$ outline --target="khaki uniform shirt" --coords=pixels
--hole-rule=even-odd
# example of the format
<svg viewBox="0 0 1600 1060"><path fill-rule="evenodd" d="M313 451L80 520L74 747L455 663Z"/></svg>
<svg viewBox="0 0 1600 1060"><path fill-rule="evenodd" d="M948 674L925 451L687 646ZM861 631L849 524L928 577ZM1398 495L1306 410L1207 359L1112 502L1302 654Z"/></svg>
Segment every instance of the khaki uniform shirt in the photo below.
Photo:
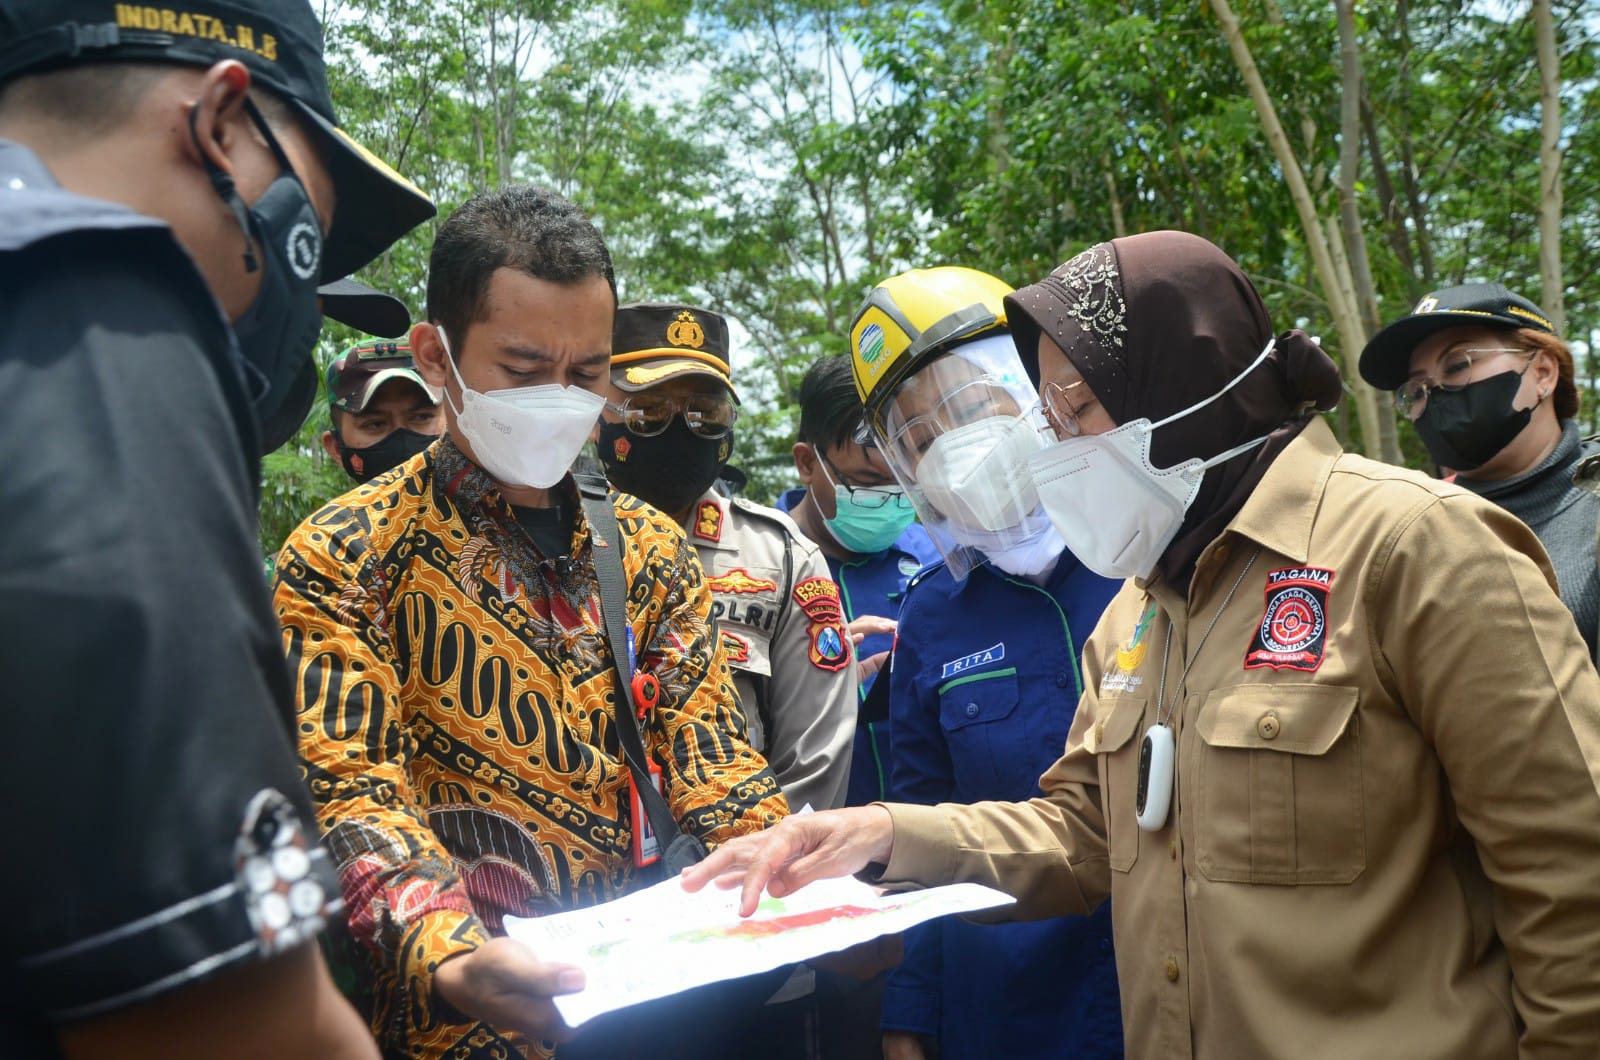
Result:
<svg viewBox="0 0 1600 1060"><path fill-rule="evenodd" d="M838 591L823 556L785 513L740 498L726 499L711 489L691 508L687 534L696 550L713 596L713 611L754 747L765 755L794 811L808 804L818 810L842 806L847 789L857 704L855 659L844 623Z"/></svg>
<svg viewBox="0 0 1600 1060"><path fill-rule="evenodd" d="M1280 455L1232 524L1200 557L1187 600L1161 582L1125 584L1085 648L1086 691L1063 756L1040 781L1046 796L1025 804L897 808L889 881L982 880L1019 896L1019 917L1081 912L1111 896L1129 1057L1462 1060L1600 1057L1600 684L1535 535L1510 514L1455 487L1348 454L1319 420ZM1134 821L1141 738L1159 716L1177 735L1176 785L1166 827L1149 833Z"/></svg>

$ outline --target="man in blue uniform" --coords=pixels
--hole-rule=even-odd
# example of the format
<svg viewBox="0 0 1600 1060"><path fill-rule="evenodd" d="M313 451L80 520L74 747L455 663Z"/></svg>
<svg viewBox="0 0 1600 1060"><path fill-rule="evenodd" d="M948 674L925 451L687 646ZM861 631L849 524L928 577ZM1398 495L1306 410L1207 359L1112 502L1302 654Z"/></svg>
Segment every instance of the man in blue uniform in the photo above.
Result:
<svg viewBox="0 0 1600 1060"><path fill-rule="evenodd" d="M822 553L840 593L844 616L858 647L861 707L855 728L846 805L859 806L886 798L891 757L886 695L868 696L889 656L904 588L922 567L938 558L938 552L915 518L916 513L863 426L849 355L839 354L820 358L804 375L799 390L800 421L793 456L802 487L785 492L777 501ZM881 964L850 962L836 968L818 967L817 994L822 1055L833 1060L877 1060L881 1055L879 1020L885 976Z"/></svg>
<svg viewBox="0 0 1600 1060"><path fill-rule="evenodd" d="M1119 585L1083 567L1065 548L1041 508L1022 461L1044 444L1037 397L1007 331L1003 298L1012 289L993 277L969 269L943 268L906 272L875 287L851 328L852 361L857 389L879 446L945 558L914 579L902 604L898 639L890 665L891 800L927 803L1025 799L1041 794L1037 779L1061 754L1082 689L1080 650ZM921 1058L932 1040L944 1060L991 1057L1108 1059L1122 1056L1121 1020L1108 905L1091 916L985 926L952 917L908 932L905 959L890 975L882 1012L885 1055L890 1058Z"/></svg>
<svg viewBox="0 0 1600 1060"><path fill-rule="evenodd" d="M8 678L2 709L18 741L0 782L14 855L0 881L8 921L0 951L0 1055L7 1057L377 1056L369 1034L335 990L312 940L338 900L289 738L291 691L256 552L257 453L294 433L316 392L310 351L320 328L317 286L357 269L434 211L426 197L336 131L322 63L321 30L306 0L186 0L157 7L92 0L0 0L0 387L14 398L1 422L0 663Z"/></svg>
<svg viewBox="0 0 1600 1060"><path fill-rule="evenodd" d="M915 522L916 513L870 437L862 432L861 409L847 354L822 357L806 372L799 389L800 424L792 455L802 487L784 492L776 506L786 511L822 552L841 596L846 621L855 625L853 634L872 626L856 646L863 670L860 692L863 703L893 644L894 624L907 584L921 568L939 557L925 530ZM885 798L890 757L886 717L858 714L846 805L865 805Z"/></svg>

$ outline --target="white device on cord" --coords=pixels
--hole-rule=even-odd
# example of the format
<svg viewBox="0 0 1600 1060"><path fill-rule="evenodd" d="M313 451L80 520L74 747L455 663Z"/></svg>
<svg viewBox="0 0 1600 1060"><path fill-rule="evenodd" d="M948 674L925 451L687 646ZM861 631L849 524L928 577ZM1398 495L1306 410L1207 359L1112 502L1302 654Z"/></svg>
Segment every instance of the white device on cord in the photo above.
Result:
<svg viewBox="0 0 1600 1060"><path fill-rule="evenodd" d="M1141 743L1136 795L1136 821L1140 828L1147 831L1157 831L1164 827L1168 817L1175 777L1174 758L1174 738L1171 728L1162 724L1154 724L1146 732Z"/></svg>

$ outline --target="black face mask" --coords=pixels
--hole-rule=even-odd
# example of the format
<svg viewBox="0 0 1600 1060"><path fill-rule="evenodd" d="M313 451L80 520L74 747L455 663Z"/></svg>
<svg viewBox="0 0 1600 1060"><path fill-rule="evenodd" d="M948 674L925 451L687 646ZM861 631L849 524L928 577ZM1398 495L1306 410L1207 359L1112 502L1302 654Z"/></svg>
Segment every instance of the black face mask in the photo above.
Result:
<svg viewBox="0 0 1600 1060"><path fill-rule="evenodd" d="M597 450L609 480L620 490L634 495L667 513L683 512L715 482L731 452L732 432L720 438L708 439L694 434L679 415L674 415L667 429L658 435L647 437L634 434L621 423L601 421Z"/></svg>
<svg viewBox="0 0 1600 1060"><path fill-rule="evenodd" d="M1466 385L1455 391L1436 389L1429 393L1426 406L1414 425L1429 454L1436 463L1455 471L1471 471L1489 461L1516 437L1530 422L1534 406L1518 411L1512 405L1520 385L1525 368L1521 371L1506 371Z"/></svg>
<svg viewBox="0 0 1600 1060"><path fill-rule="evenodd" d="M267 262L258 295L246 312L232 325L241 353L261 436L262 453L270 452L288 441L302 424L316 396L315 371L309 358L322 326L317 297L323 242L320 224L308 194L279 143L252 102L244 105L278 160L282 171L253 206L244 204L230 175L206 158L205 167L216 192L234 214L245 237L246 271L260 270L252 239L261 246ZM303 385L309 369L312 386ZM190 120L193 137L195 111L191 111Z"/></svg>
<svg viewBox="0 0 1600 1060"><path fill-rule="evenodd" d="M348 447L335 430L334 437L341 456L341 462L347 474L358 483L365 483L408 460L431 444L437 436L424 434L405 428L397 428L378 442L359 448Z"/></svg>

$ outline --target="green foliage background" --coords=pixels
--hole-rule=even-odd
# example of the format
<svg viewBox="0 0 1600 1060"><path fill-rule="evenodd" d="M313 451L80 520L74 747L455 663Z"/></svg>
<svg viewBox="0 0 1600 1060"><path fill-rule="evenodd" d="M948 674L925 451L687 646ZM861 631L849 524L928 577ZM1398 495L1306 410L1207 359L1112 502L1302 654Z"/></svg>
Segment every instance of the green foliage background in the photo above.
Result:
<svg viewBox="0 0 1600 1060"><path fill-rule="evenodd" d="M767 500L789 483L797 382L816 357L843 350L849 317L874 281L911 265L964 263L1025 284L1088 245L1121 233L1177 226L1207 236L1237 258L1256 281L1279 327L1304 326L1343 359L1292 203L1211 6L1191 0L572 0L323 0L333 94L346 128L436 197L442 216L476 191L517 180L547 183L590 209L612 246L624 299L685 299L713 307L736 322L735 377L746 400L735 459L751 476L750 495ZM1514 0L1375 0L1357 4L1364 123L1358 205L1384 317L1394 317L1435 286L1492 278L1539 300L1537 250L1539 83L1528 5ZM1562 68L1564 217L1562 243L1567 321L1588 395L1583 416L1595 428L1595 335L1600 326L1600 128L1596 72L1600 0L1555 2ZM1238 0L1233 4L1323 216L1334 217L1341 93L1338 37L1332 0ZM265 462L262 543L270 551L305 514L349 485L316 442L327 415L322 404L297 439ZM431 225L422 226L360 277L404 298L421 318ZM1361 446L1355 415L1342 407L1334 423L1348 445ZM318 352L324 362L355 337L331 326ZM1408 461L1425 459L1409 428L1399 431Z"/></svg>

